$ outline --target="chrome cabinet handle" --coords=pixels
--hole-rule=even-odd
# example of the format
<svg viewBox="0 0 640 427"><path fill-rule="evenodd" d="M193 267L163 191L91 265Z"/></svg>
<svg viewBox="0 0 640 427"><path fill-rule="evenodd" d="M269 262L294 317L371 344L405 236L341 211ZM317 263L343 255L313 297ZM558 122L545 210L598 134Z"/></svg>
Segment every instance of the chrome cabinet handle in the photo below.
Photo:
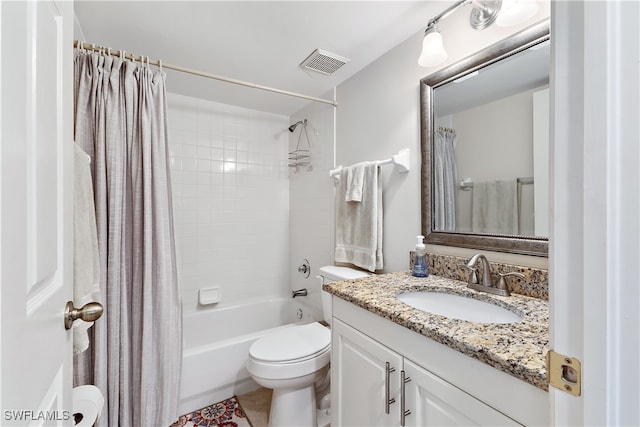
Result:
<svg viewBox="0 0 640 427"><path fill-rule="evenodd" d="M390 414L390 405L395 402L395 398L390 398L390 373L395 372L395 368L391 367L389 362L385 362L385 414Z"/></svg>
<svg viewBox="0 0 640 427"><path fill-rule="evenodd" d="M87 303L79 309L74 307L73 301L68 301L65 308L64 317L64 325L66 330L71 329L74 321L78 319L88 322L96 321L103 313L103 307L100 303L94 302Z"/></svg>
<svg viewBox="0 0 640 427"><path fill-rule="evenodd" d="M401 384L400 407L400 414L401 418L400 421L400 425L403 427L405 426L405 417L411 414L411 410L405 410L406 402L405 384L411 381L411 377L405 377L405 372L403 369L401 372Z"/></svg>

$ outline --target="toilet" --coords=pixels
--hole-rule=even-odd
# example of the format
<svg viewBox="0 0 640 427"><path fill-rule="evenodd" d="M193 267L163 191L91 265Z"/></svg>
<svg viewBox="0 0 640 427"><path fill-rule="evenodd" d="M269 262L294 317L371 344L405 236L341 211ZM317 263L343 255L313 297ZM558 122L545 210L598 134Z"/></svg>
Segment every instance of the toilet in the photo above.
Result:
<svg viewBox="0 0 640 427"><path fill-rule="evenodd" d="M250 347L247 370L257 384L273 390L269 420L269 426L299 426L318 427L318 416L323 416L319 426L327 425L329 419L327 410L317 412L316 403L316 384L327 383L330 357L331 334L330 329L317 322L295 325L269 334L255 341ZM369 273L346 267L326 266L320 268L320 277L323 283L340 280L347 280L369 276ZM332 312L331 305L331 294L322 291L323 316L330 325Z"/></svg>

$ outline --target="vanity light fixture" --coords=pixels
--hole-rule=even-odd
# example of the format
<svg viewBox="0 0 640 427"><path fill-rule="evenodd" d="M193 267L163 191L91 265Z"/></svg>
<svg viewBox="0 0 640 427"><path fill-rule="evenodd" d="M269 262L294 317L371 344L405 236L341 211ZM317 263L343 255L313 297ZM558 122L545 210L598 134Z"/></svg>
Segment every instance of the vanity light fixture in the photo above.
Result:
<svg viewBox="0 0 640 427"><path fill-rule="evenodd" d="M436 24L459 8L468 4L473 4L469 19L470 26L478 31L490 27L494 22L500 26L510 26L522 23L534 16L538 10L537 0L459 0L430 20L429 19L423 40L422 49L418 61L419 66L432 67L443 63L448 57L444 45L442 36L437 28Z"/></svg>
<svg viewBox="0 0 640 427"><path fill-rule="evenodd" d="M435 23L427 27L423 41L422 51L418 60L419 65L425 67L435 66L444 62L448 56L447 52L444 48L442 37L435 24Z"/></svg>
<svg viewBox="0 0 640 427"><path fill-rule="evenodd" d="M474 6L470 14L470 25L473 29L480 30L487 28L494 23L501 12L502 0L489 0L479 1L475 0L471 2Z"/></svg>
<svg viewBox="0 0 640 427"><path fill-rule="evenodd" d="M532 17L538 12L539 8L537 1L533 0L502 0L502 4L500 12L495 22L497 26L504 27L517 25L526 21Z"/></svg>

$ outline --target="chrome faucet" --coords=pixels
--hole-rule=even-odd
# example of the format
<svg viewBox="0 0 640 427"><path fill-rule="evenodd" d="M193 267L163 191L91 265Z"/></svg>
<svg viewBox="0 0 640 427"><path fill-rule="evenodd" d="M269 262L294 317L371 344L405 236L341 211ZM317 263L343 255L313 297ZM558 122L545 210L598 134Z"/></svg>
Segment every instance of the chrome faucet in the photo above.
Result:
<svg viewBox="0 0 640 427"><path fill-rule="evenodd" d="M306 287L301 289L295 290L292 291L292 298L295 298L299 296L307 296L308 294Z"/></svg>
<svg viewBox="0 0 640 427"><path fill-rule="evenodd" d="M468 282L468 287L477 291L486 292L503 296L510 296L510 293L504 277L514 275L522 278L526 277L521 273L517 272L497 273L500 277L496 285L493 284L491 277L490 265L487 259L483 254L478 253L473 255L466 264L462 264L462 266L470 270L470 274ZM480 283L478 282L477 275L477 269L476 265L479 259L482 265L482 279Z"/></svg>
<svg viewBox="0 0 640 427"><path fill-rule="evenodd" d="M465 266L470 269L474 272L477 271L476 265L479 259L482 264L482 281L479 283L483 286L488 287L493 287L492 283L490 271L490 265L486 257L482 253L477 253L471 257Z"/></svg>

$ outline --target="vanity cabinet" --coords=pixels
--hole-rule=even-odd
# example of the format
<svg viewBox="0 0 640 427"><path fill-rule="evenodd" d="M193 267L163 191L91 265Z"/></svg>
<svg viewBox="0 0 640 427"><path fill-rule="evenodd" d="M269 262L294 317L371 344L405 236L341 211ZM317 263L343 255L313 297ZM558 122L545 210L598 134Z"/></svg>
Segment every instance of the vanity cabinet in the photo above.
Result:
<svg viewBox="0 0 640 427"><path fill-rule="evenodd" d="M332 358L331 399L337 398L338 404L331 402L332 414L331 426L386 426L399 425L399 395L400 387L398 379L402 367L403 357L338 320L334 319L332 325ZM395 403L388 402L390 398L395 398Z"/></svg>
<svg viewBox="0 0 640 427"><path fill-rule="evenodd" d="M339 298L333 296L331 380L332 385L331 400L332 426L436 426L477 425L548 425L548 397L545 391L496 369ZM402 418L403 403L405 414Z"/></svg>
<svg viewBox="0 0 640 427"><path fill-rule="evenodd" d="M333 319L332 396L332 426L426 426L511 425L521 425L508 417L457 388L413 362L337 319Z"/></svg>

